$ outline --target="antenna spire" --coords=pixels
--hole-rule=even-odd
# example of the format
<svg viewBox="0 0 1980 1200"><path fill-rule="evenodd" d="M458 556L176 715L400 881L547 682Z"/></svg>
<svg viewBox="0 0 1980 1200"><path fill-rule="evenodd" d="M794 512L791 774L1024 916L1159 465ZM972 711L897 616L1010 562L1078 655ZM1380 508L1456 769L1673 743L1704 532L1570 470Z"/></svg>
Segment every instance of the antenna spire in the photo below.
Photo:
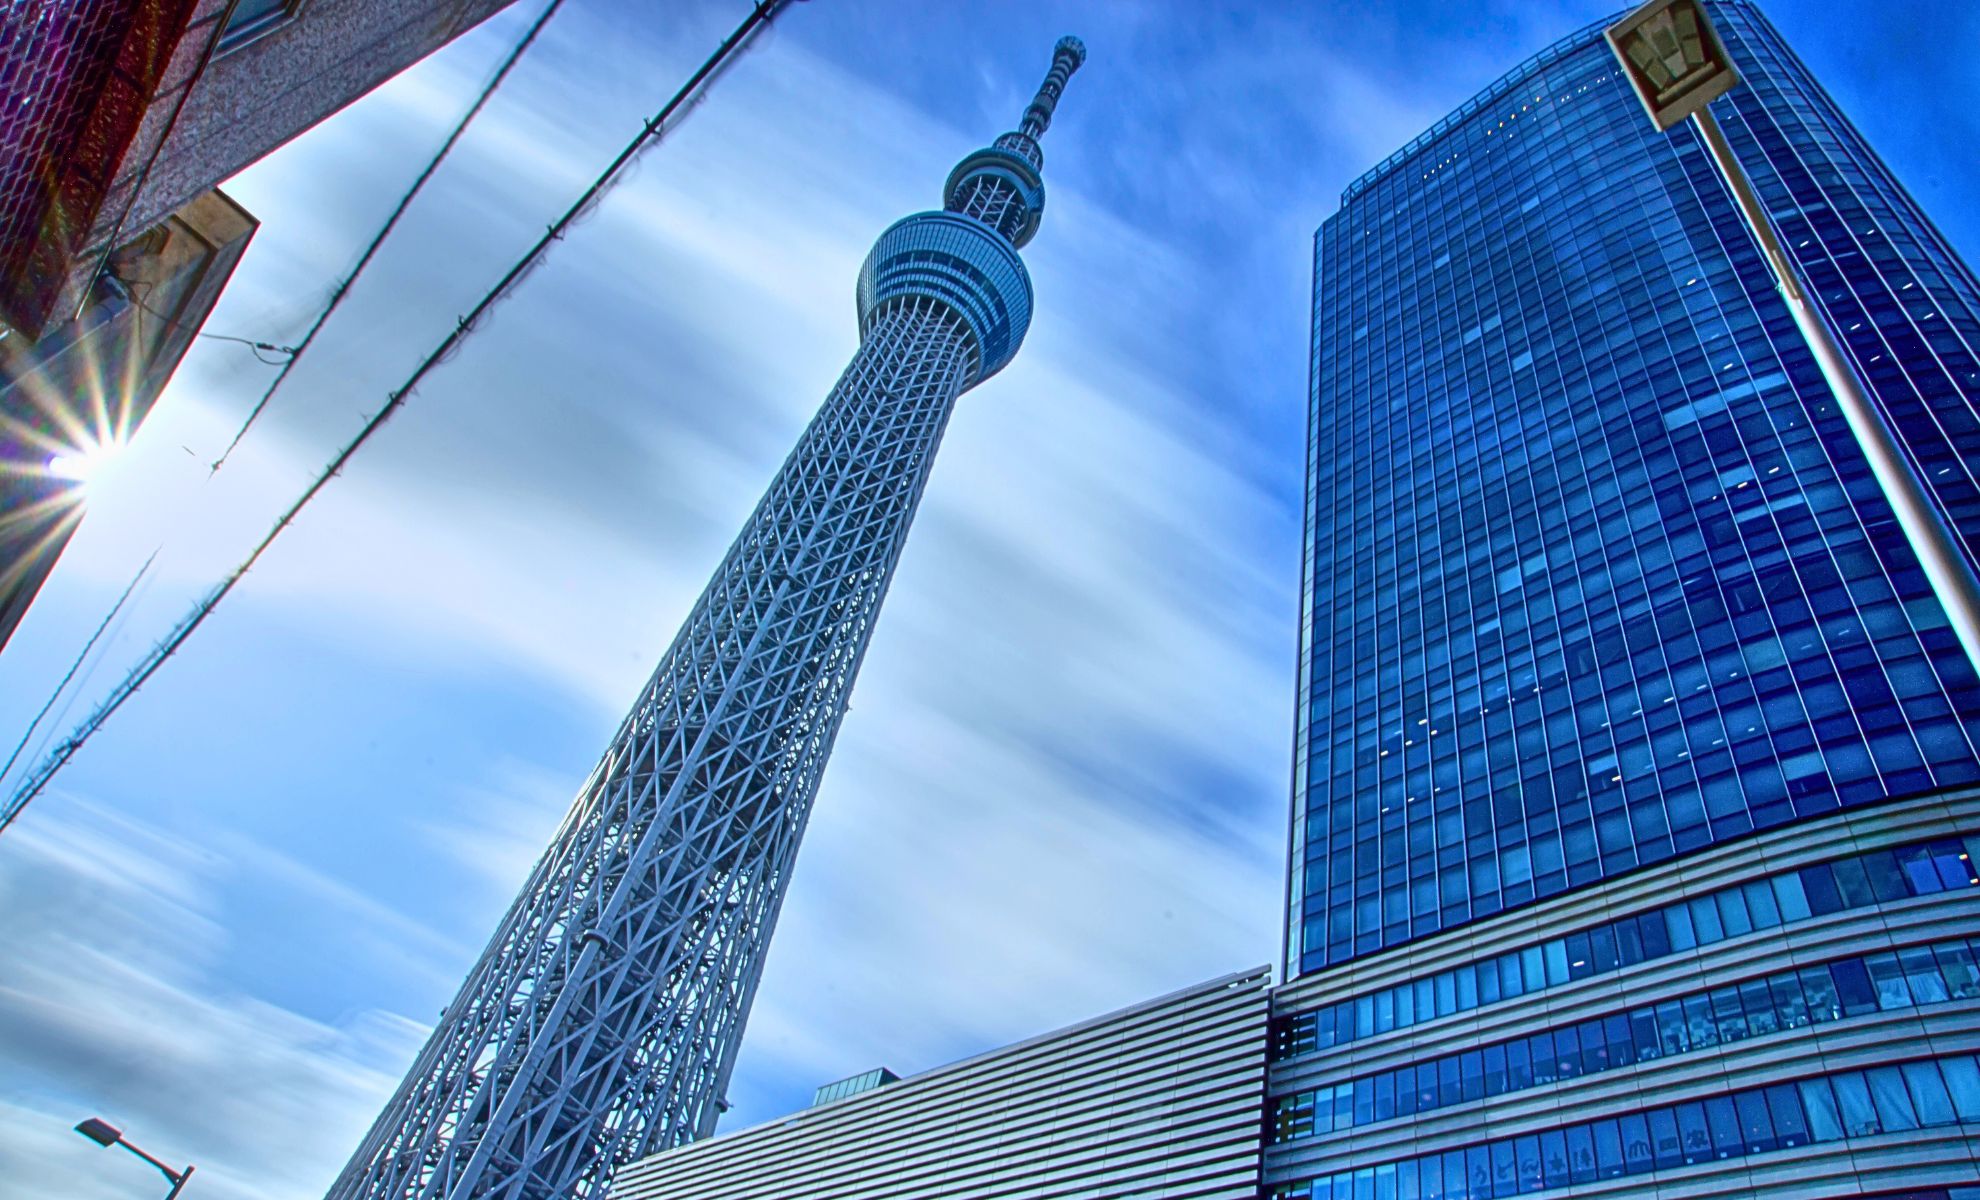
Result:
<svg viewBox="0 0 1980 1200"><path fill-rule="evenodd" d="M1020 133L1035 140L1048 130L1058 100L1069 78L1085 61L1087 52L1083 42L1077 37L1065 36L1056 43L1053 63L1021 120Z"/></svg>
<svg viewBox="0 0 1980 1200"><path fill-rule="evenodd" d="M1025 246L1038 229L1044 204L1043 155L1037 140L1049 127L1057 104L1070 77L1086 59L1086 47L1077 37L1066 36L1057 42L1051 67L1021 119L1020 128L998 136L992 145L965 157L951 173L944 190L944 209L968 217L1001 233L1016 249Z"/></svg>

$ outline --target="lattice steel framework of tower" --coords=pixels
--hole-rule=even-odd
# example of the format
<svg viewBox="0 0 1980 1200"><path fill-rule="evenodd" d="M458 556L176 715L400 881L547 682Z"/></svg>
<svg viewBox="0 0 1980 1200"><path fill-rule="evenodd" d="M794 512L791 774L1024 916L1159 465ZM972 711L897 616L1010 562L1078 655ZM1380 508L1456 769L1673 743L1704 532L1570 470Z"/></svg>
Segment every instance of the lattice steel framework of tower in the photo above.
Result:
<svg viewBox="0 0 1980 1200"><path fill-rule="evenodd" d="M331 1200L492 1197L533 1200L597 1197L617 1164L712 1132L817 784L950 413L959 395L1009 363L1023 340L1032 312L1032 284L1017 252L1036 233L1044 203L1039 139L1085 47L1065 37L1019 128L961 161L947 180L944 211L914 214L884 231L862 267L856 289L862 345L746 524L415 1064L329 1193Z"/></svg>

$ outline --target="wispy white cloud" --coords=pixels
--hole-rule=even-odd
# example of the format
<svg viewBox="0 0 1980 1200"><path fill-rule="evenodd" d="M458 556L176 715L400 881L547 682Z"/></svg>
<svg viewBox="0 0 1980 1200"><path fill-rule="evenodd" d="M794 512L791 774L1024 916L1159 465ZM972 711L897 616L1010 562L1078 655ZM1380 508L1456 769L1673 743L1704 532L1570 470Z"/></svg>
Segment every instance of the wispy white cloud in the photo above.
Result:
<svg viewBox="0 0 1980 1200"><path fill-rule="evenodd" d="M731 1093L736 1108L724 1128L744 1127L802 1104L813 1086L877 1065L913 1072L1270 957L1258 937L1276 906L1274 849L1247 835L1235 844L1185 830L1161 804L1039 758L1034 746L949 715L925 710L885 722L888 737L907 740L913 754L855 754L839 758L814 819Z"/></svg>
<svg viewBox="0 0 1980 1200"><path fill-rule="evenodd" d="M444 814L415 814L410 821L452 873L474 891L481 906L507 904L543 853L578 782L532 763L511 759L494 762L466 787Z"/></svg>
<svg viewBox="0 0 1980 1200"><path fill-rule="evenodd" d="M220 1200L309 1194L335 1169L340 1150L363 1132L367 1111L418 1033L412 1023L385 1013L367 1013L340 1028L313 1022L232 988L218 970L229 936L215 918L217 886L254 849L242 844L226 855L65 796L60 807L11 832L0 898L9 926L7 969L0 976L0 1061L6 1064L0 1096L0 1167L16 1195L110 1200L135 1194L133 1179L152 1170L122 1154L108 1155L69 1130L80 1118L99 1114L125 1129L133 1141L169 1161L197 1160L200 1194ZM364 925L376 912L360 903L346 917Z"/></svg>

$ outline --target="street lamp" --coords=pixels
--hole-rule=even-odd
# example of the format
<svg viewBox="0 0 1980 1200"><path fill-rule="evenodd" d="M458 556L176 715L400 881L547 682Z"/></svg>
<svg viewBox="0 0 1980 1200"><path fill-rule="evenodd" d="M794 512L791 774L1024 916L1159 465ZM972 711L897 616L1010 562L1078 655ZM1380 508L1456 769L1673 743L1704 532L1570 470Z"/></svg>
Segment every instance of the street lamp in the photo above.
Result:
<svg viewBox="0 0 1980 1200"><path fill-rule="evenodd" d="M190 1164L181 1171L176 1171L163 1162L128 1142L123 1140L120 1131L100 1118L92 1117L75 1126L77 1132L104 1147L120 1145L161 1171L173 1185L165 1200L172 1200L179 1196L186 1182L196 1169Z"/></svg>
<svg viewBox="0 0 1980 1200"><path fill-rule="evenodd" d="M1771 268L1780 292L1899 523L1971 664L1980 673L1980 583L1963 549L1940 514L1880 410L1857 377L1836 338L1810 299L1766 212L1708 106L1740 81L1699 0L1650 0L1605 31L1608 42L1655 126L1663 132L1689 116Z"/></svg>

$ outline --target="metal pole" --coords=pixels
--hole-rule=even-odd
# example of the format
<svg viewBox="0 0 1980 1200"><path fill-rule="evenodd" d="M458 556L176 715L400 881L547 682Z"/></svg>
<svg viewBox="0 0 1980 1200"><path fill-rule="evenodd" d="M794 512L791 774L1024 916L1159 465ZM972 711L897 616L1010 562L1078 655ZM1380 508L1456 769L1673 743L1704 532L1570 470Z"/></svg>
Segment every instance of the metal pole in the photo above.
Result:
<svg viewBox="0 0 1980 1200"><path fill-rule="evenodd" d="M166 1195L166 1200L176 1200L189 1177L194 1173L195 1167L190 1164L181 1171L175 1170L166 1163L124 1139L119 1135L115 1143L161 1171L173 1185L171 1191Z"/></svg>
<svg viewBox="0 0 1980 1200"><path fill-rule="evenodd" d="M1980 583L1965 552L1927 492L1876 403L1868 395L1830 329L1802 287L1796 266L1784 251L1769 218L1709 108L1700 108L1691 117L1772 269L1778 288L1850 427L1972 666L1980 674Z"/></svg>

